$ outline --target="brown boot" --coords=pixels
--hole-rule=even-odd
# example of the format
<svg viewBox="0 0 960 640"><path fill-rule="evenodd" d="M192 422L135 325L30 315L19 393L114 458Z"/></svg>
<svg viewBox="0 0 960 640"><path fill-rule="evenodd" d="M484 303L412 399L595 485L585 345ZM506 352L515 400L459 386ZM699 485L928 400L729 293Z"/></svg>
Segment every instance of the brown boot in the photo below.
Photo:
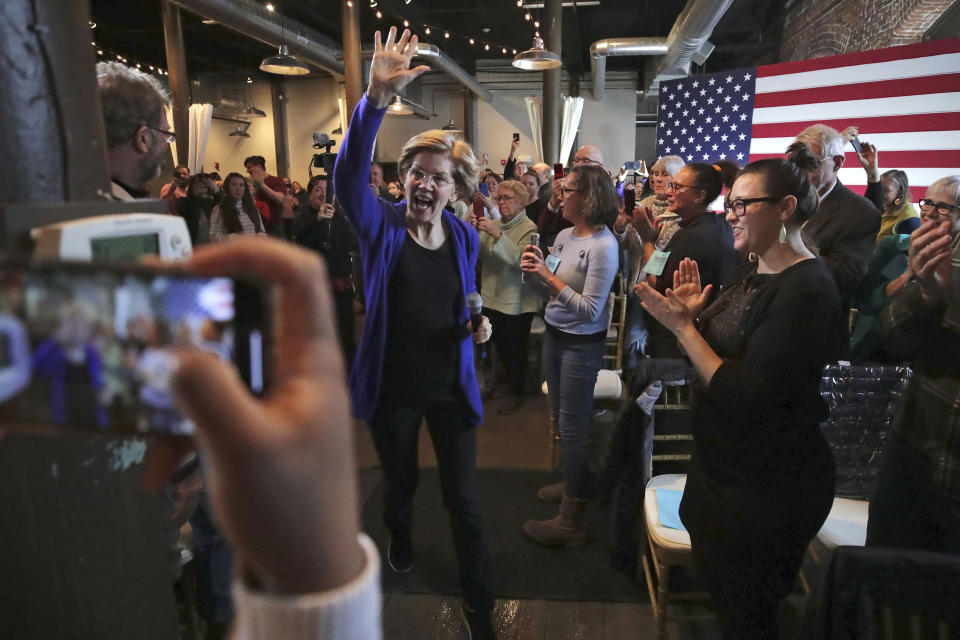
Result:
<svg viewBox="0 0 960 640"><path fill-rule="evenodd" d="M537 543L546 546L582 546L586 541L586 534L583 525L583 520L586 501L572 498L564 494L561 501L558 514L555 518L546 521L528 520L523 526L523 532Z"/></svg>
<svg viewBox="0 0 960 640"><path fill-rule="evenodd" d="M546 486L545 486L538 490L537 494L537 498L544 502L553 503L560 503L564 490L564 482L560 482Z"/></svg>

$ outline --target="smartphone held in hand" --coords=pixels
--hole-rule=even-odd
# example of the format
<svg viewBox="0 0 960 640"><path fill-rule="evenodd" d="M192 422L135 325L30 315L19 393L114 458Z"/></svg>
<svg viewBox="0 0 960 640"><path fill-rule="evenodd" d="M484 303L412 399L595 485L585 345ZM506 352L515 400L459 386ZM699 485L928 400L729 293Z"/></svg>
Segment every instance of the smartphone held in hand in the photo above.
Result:
<svg viewBox="0 0 960 640"><path fill-rule="evenodd" d="M71 262L36 264L0 262L0 418L6 428L18 431L84 431L120 434L158 434L190 436L195 425L176 409L170 384L177 365L175 349L197 348L236 366L241 377L256 394L265 390L265 367L269 338L266 297L255 287L227 278L197 277L184 272L133 265L115 266Z"/></svg>
<svg viewBox="0 0 960 640"><path fill-rule="evenodd" d="M529 244L535 246L539 246L540 239L540 235L537 231L531 234ZM528 280L526 272L521 272L521 281L524 285Z"/></svg>

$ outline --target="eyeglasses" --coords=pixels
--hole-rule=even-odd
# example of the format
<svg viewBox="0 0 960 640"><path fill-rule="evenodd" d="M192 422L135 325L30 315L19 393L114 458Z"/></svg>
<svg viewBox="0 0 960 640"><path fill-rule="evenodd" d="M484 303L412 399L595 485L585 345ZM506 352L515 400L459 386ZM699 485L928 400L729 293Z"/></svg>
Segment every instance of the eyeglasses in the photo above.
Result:
<svg viewBox="0 0 960 640"><path fill-rule="evenodd" d="M573 162L576 165L592 165L597 166L603 163L599 161L588 157L584 157L582 158L575 158Z"/></svg>
<svg viewBox="0 0 960 640"><path fill-rule="evenodd" d="M450 177L444 174L430 174L416 168L411 168L408 172L408 176L416 182L422 184L426 183L429 179L436 187L441 188L446 187L454 184L454 180Z"/></svg>
<svg viewBox="0 0 960 640"><path fill-rule="evenodd" d="M685 189L697 189L698 187L691 185L686 185L673 182L669 182L667 186L667 191L672 192L679 191Z"/></svg>
<svg viewBox="0 0 960 640"><path fill-rule="evenodd" d="M506 194L498 194L495 198L496 201L507 200L517 200L514 196Z"/></svg>
<svg viewBox="0 0 960 640"><path fill-rule="evenodd" d="M934 219L941 217L946 217L953 210L960 209L960 205L956 205L942 202L936 202L931 199L921 199L919 203L920 209L925 213L927 218ZM931 210L935 208L939 215L934 217Z"/></svg>
<svg viewBox="0 0 960 640"><path fill-rule="evenodd" d="M766 197L746 198L740 198L732 200L725 200L724 205L725 211L731 212L738 217L743 217L746 213L746 207L751 204L759 202L775 202L781 199L780 198L771 196L764 196Z"/></svg>
<svg viewBox="0 0 960 640"><path fill-rule="evenodd" d="M164 142L170 144L174 143L176 139L176 135L174 132L161 129L144 123L142 126L144 126L165 136L159 139Z"/></svg>

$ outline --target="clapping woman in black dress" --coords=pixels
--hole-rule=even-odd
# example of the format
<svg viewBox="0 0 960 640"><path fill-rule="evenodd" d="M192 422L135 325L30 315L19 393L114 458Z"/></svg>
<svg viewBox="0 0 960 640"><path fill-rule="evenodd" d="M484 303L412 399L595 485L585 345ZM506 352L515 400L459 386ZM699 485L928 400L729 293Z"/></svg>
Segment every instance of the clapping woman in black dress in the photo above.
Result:
<svg viewBox="0 0 960 640"><path fill-rule="evenodd" d="M773 158L752 163L741 171L728 196L726 215L738 252L757 256L708 308L704 308L711 286L701 290L696 263L685 259L665 297L644 283L635 289L645 308L674 333L696 369L699 380L694 422L695 448L680 509L681 518L689 532L695 559L723 613L724 638L777 638L776 612L779 601L791 591L806 546L830 512L834 489L834 466L831 453L817 426L826 409L817 391L820 371L834 356L841 330L839 294L826 267L804 246L800 227L817 209L818 199L806 176L816 159L809 154L793 162Z"/></svg>

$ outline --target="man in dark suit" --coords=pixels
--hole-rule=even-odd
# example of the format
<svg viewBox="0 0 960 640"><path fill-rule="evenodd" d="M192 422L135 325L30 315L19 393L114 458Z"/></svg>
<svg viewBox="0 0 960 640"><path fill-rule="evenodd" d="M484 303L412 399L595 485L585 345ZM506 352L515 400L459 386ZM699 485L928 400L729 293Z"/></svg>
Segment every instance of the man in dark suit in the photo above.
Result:
<svg viewBox="0 0 960 640"><path fill-rule="evenodd" d="M788 156L798 151L798 143L804 143L820 162L819 168L808 173L811 181L821 197L819 209L804 226L805 233L814 244L833 277L843 299L849 304L849 299L865 272L873 252L881 221L881 213L873 203L844 186L838 179L838 173L844 162L844 141L839 132L824 124L815 124L802 131L787 151Z"/></svg>

